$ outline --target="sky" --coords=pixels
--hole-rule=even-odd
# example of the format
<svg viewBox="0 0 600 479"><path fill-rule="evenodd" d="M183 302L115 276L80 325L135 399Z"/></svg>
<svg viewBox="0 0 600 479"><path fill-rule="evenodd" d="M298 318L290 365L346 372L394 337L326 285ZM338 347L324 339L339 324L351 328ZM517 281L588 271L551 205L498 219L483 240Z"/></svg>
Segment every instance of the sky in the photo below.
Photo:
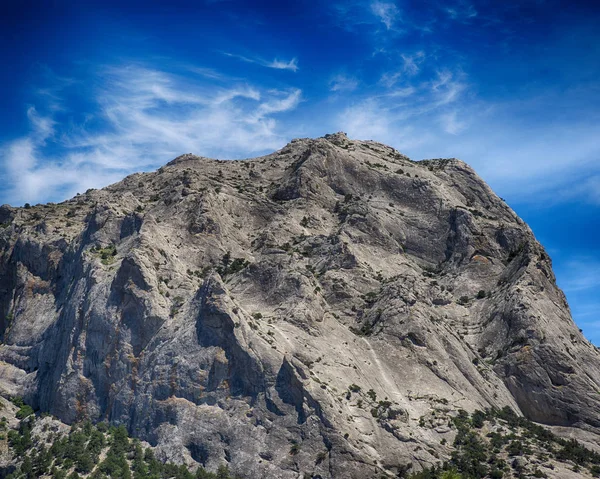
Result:
<svg viewBox="0 0 600 479"><path fill-rule="evenodd" d="M600 3L591 1L523 0L516 2L481 0L344 0L278 2L225 0L84 2L24 0L2 4L0 31L0 203L19 205L64 200L79 192L108 185L135 171L151 171L184 152L225 159L252 157L279 149L292 139L342 131L356 139L373 139L390 145L414 159L456 157L468 162L529 225L551 256L559 285L566 293L574 318L588 339L600 346Z"/></svg>

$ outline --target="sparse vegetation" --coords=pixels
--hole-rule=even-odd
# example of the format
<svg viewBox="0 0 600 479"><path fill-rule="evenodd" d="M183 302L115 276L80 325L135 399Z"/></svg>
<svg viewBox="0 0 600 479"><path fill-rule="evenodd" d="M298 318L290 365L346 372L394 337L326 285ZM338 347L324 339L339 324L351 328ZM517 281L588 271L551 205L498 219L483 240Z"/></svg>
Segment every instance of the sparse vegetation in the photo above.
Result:
<svg viewBox="0 0 600 479"><path fill-rule="evenodd" d="M183 297L181 296L177 296L173 298L171 307L170 312L170 317L174 317L179 311L181 307L184 303L185 301Z"/></svg>
<svg viewBox="0 0 600 479"><path fill-rule="evenodd" d="M248 266L251 263L243 258L232 258L229 251L222 256L221 265L217 266L216 271L220 274L222 278L225 278L226 276L234 274L242 270Z"/></svg>
<svg viewBox="0 0 600 479"><path fill-rule="evenodd" d="M96 479L235 479L224 464L214 474L201 467L190 470L186 466L160 462L155 456L151 448L144 448L137 439L130 439L124 426L108 426L103 423L93 424L88 421L73 425L66 434L52 433L44 440L32 435L33 428L37 420L30 406L25 404L19 398L12 401L27 414L22 415L18 428L8 432L8 447L17 460L17 468L5 477L9 479L31 479L42 476L65 479L87 477ZM7 429L7 421L4 417L0 424L3 429Z"/></svg>
<svg viewBox="0 0 600 479"><path fill-rule="evenodd" d="M350 326L349 329L352 333L358 336L370 336L373 332L373 326L369 323L367 322L360 327L360 329Z"/></svg>
<svg viewBox="0 0 600 479"><path fill-rule="evenodd" d="M461 479L480 479L487 478L498 479L512 477L548 477L537 465L530 465L528 470L514 458L523 456L528 457L536 453L538 463L543 467L553 468L552 464L548 462L549 458L571 465L571 469L576 472L585 467L595 477L600 471L600 454L587 448L574 439L565 439L557 436L549 430L518 415L507 406L500 410L494 409L483 411L476 411L471 415L461 410L451 422L457 431L450 459L435 466L407 476L411 479L445 479L449 477ZM485 427L491 431L484 435L481 430ZM425 425L424 418L420 418L420 425Z"/></svg>
<svg viewBox="0 0 600 479"><path fill-rule="evenodd" d="M106 265L113 263L117 254L117 250L115 245L110 245L103 248L98 247L94 247L91 249L92 253L98 256L103 264Z"/></svg>
<svg viewBox="0 0 600 479"><path fill-rule="evenodd" d="M470 299L468 296L462 295L457 301L458 304L463 305L468 305L470 301Z"/></svg>

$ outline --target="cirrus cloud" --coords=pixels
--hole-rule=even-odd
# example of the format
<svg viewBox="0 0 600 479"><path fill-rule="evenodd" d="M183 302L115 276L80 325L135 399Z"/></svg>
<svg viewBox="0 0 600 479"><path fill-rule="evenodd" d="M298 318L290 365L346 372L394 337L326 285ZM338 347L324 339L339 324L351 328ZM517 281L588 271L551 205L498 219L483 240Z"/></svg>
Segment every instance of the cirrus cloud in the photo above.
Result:
<svg viewBox="0 0 600 479"><path fill-rule="evenodd" d="M295 88L283 89L262 88L242 82L227 82L193 81L186 77L140 65L122 65L101 68L96 71L97 83L90 92L89 110L78 123L68 116L68 109L48 108L46 95L38 96L38 105L27 108L30 132L5 143L0 149L0 156L4 166L4 176L12 186L7 193L8 201L16 204L61 199L91 187L100 187L115 181L132 172L154 168L182 153L193 152L207 156L238 157L271 151L284 145L287 138L277 117L295 109L301 101L301 90Z"/></svg>

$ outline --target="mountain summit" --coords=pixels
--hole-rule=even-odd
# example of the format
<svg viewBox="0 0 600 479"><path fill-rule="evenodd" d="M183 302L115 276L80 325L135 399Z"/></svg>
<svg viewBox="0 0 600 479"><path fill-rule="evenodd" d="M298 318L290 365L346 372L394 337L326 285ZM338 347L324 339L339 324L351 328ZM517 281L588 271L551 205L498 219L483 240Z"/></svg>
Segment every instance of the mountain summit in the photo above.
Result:
<svg viewBox="0 0 600 479"><path fill-rule="evenodd" d="M444 460L456 431L450 420L461 411L508 408L565 435L594 439L600 430L600 356L573 323L565 297L556 285L549 257L525 223L464 163L455 159L413 161L389 147L372 141L354 141L339 133L316 139L297 139L273 154L249 160L221 161L185 154L155 172L135 174L102 190L91 190L66 202L22 208L0 207L0 393L20 397L36 409L47 411L67 423L88 419L126 426L130 433L154 446L158 458L212 469L226 463L232 471L248 478L337 478L396 477L411 463L415 470Z"/></svg>

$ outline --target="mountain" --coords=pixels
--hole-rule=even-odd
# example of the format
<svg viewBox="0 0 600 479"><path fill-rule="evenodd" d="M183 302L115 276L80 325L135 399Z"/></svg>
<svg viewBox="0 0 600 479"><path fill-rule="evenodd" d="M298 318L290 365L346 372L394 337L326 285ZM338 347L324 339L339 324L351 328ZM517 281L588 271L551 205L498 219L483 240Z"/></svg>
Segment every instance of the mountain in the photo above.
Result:
<svg viewBox="0 0 600 479"><path fill-rule="evenodd" d="M454 419L477 410L508 410L549 427L561 437L577 437L591 448L597 447L600 428L600 356L573 323L565 297L556 285L549 257L525 223L464 163L455 159L413 161L388 146L370 141L354 141L339 133L316 139L300 139L265 157L238 161L221 161L186 154L154 172L135 174L105 189L88 191L62 203L0 209L0 394L16 398L69 424L87 419L125 426L130 434L150 444L159 459L215 470L222 465L244 478L348 478L397 477L411 464L414 471L448 458L457 429Z"/></svg>

